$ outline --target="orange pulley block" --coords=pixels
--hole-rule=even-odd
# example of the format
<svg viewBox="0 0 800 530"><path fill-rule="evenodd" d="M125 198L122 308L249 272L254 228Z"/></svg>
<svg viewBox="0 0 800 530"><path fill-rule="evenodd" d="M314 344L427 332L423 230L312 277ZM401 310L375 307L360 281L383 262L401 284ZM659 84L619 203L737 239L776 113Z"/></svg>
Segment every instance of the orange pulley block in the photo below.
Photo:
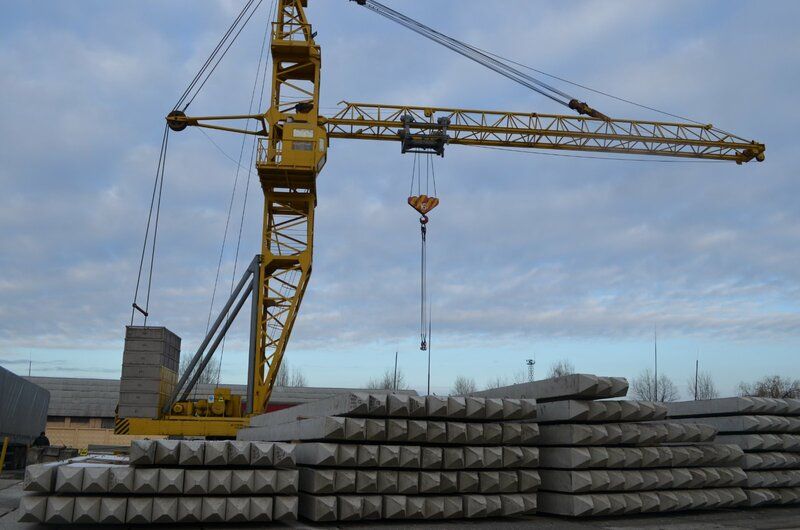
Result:
<svg viewBox="0 0 800 530"><path fill-rule="evenodd" d="M426 214L436 207L439 203L439 199L435 197L426 195L421 195L417 196L408 196L408 204L417 211L424 217L427 217Z"/></svg>

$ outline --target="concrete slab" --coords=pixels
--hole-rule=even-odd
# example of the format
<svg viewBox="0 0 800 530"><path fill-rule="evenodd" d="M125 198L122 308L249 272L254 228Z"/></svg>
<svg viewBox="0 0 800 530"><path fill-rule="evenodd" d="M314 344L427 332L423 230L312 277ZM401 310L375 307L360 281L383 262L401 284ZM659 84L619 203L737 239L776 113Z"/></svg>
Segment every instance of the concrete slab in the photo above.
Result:
<svg viewBox="0 0 800 530"><path fill-rule="evenodd" d="M209 441L205 443L204 452L204 465L209 466L219 467L227 465L228 447L228 441Z"/></svg>
<svg viewBox="0 0 800 530"><path fill-rule="evenodd" d="M180 468L161 468L158 470L157 495L178 495L183 494L184 476L184 470Z"/></svg>
<svg viewBox="0 0 800 530"><path fill-rule="evenodd" d="M538 470L525 470L521 469L517 470L518 484L518 491L524 493L532 492L539 489L541 482Z"/></svg>
<svg viewBox="0 0 800 530"><path fill-rule="evenodd" d="M502 444L503 429L501 423L483 423L483 444L491 445L495 445Z"/></svg>
<svg viewBox="0 0 800 530"><path fill-rule="evenodd" d="M274 497L273 518L276 521L287 523L296 521L298 517L298 496L277 496L279 497Z"/></svg>
<svg viewBox="0 0 800 530"><path fill-rule="evenodd" d="M485 443L484 428L485 424L481 423L474 422L466 423L466 444L471 445L479 445Z"/></svg>
<svg viewBox="0 0 800 530"><path fill-rule="evenodd" d="M225 522L230 523L243 523L250 522L249 516L250 514L250 498L246 497L227 497L225 500Z"/></svg>
<svg viewBox="0 0 800 530"><path fill-rule="evenodd" d="M447 418L458 419L465 418L467 413L466 400L464 396L451 396L447 398Z"/></svg>
<svg viewBox="0 0 800 530"><path fill-rule="evenodd" d="M250 466L251 452L250 441L244 441L236 440L234 441L229 441L227 445L227 465L232 466Z"/></svg>
<svg viewBox="0 0 800 530"><path fill-rule="evenodd" d="M566 376L537 381L518 384L473 393L472 396L516 398L534 398L539 402L543 402L567 399L600 399L618 397L624 397L628 389L627 381L623 378L603 377L586 374L572 374Z"/></svg>
<svg viewBox="0 0 800 530"><path fill-rule="evenodd" d="M337 520L342 521L362 520L363 502L363 497L359 495L345 495L343 496L337 496L336 502L337 508Z"/></svg>
<svg viewBox="0 0 800 530"><path fill-rule="evenodd" d="M735 415L740 414L750 415L755 414L782 415L786 414L797 415L797 411L792 402L788 400L750 397L733 397L708 400L674 402L666 404L669 417L704 416Z"/></svg>
<svg viewBox="0 0 800 530"><path fill-rule="evenodd" d="M427 440L427 428L428 422L425 420L413 419L409 419L407 423L407 437L406 441L410 443L425 443Z"/></svg>
<svg viewBox="0 0 800 530"><path fill-rule="evenodd" d="M398 472L390 470L379 470L377 476L377 493L382 495L391 494L398 494ZM301 476L301 484L304 482Z"/></svg>
<svg viewBox="0 0 800 530"><path fill-rule="evenodd" d="M295 469L282 469L277 471L277 478L276 493L282 495L293 495L297 493L299 488L299 470Z"/></svg>
<svg viewBox="0 0 800 530"><path fill-rule="evenodd" d="M125 522L129 524L150 524L152 519L153 497L128 497L127 504Z"/></svg>
<svg viewBox="0 0 800 530"><path fill-rule="evenodd" d="M212 469L208 471L208 495L231 495L231 470L227 469Z"/></svg>
<svg viewBox="0 0 800 530"><path fill-rule="evenodd" d="M253 467L272 467L274 464L274 445L272 442L254 441L250 441L250 465Z"/></svg>
<svg viewBox="0 0 800 530"><path fill-rule="evenodd" d="M356 492L358 493L373 494L378 493L378 470L356 470Z"/></svg>
<svg viewBox="0 0 800 530"><path fill-rule="evenodd" d="M203 523L218 523L225 521L226 497L202 497L201 514L201 519Z"/></svg>
<svg viewBox="0 0 800 530"><path fill-rule="evenodd" d="M404 419L387 419L385 422L385 440L389 442L405 442L408 438L408 420Z"/></svg>
<svg viewBox="0 0 800 530"><path fill-rule="evenodd" d="M106 493L108 490L110 467L108 466L100 465L98 466L88 466L84 468L81 490L82 493Z"/></svg>
<svg viewBox="0 0 800 530"><path fill-rule="evenodd" d="M423 511L423 517L428 520L439 520L444 518L444 497L438 496L425 497Z"/></svg>
<svg viewBox="0 0 800 530"><path fill-rule="evenodd" d="M463 507L463 516L467 518L481 518L486 516L486 512L487 504L485 495L462 495Z"/></svg>
<svg viewBox="0 0 800 530"><path fill-rule="evenodd" d="M25 470L25 476L22 490L30 492L47 493L53 491L55 484L56 469L59 465L47 464L36 464L27 466Z"/></svg>
<svg viewBox="0 0 800 530"><path fill-rule="evenodd" d="M127 497L117 497L105 496L101 498L99 520L97 521L101 524L122 524L126 522L127 501Z"/></svg>
<svg viewBox="0 0 800 530"><path fill-rule="evenodd" d="M300 468L300 487L301 491L317 495L329 495L335 493L335 477L336 471L327 469L322 469Z"/></svg>
<svg viewBox="0 0 800 530"><path fill-rule="evenodd" d="M181 441L177 440L157 440L156 443L155 460L155 464L160 465L177 465L179 462L179 454Z"/></svg>
<svg viewBox="0 0 800 530"><path fill-rule="evenodd" d="M526 468L534 468L539 467L540 460L539 453L540 449L536 447L530 447L524 446L520 448L522 454L522 461L519 467Z"/></svg>
<svg viewBox="0 0 800 530"><path fill-rule="evenodd" d="M444 502L443 519L459 519L463 517L463 501L461 496L446 496L443 498Z"/></svg>
<svg viewBox="0 0 800 530"><path fill-rule="evenodd" d="M231 495L253 495L255 492L255 470L251 469L233 469L231 472Z"/></svg>
<svg viewBox="0 0 800 530"><path fill-rule="evenodd" d="M502 502L499 495L486 495L486 512L485 516L488 518L492 518L499 517L502 513Z"/></svg>
<svg viewBox="0 0 800 530"><path fill-rule="evenodd" d="M435 447L425 446L420 448L421 454L421 469L441 469L443 462L443 449L440 447Z"/></svg>
<svg viewBox="0 0 800 530"><path fill-rule="evenodd" d="M480 491L480 485L479 472L475 471L458 471L458 491L461 493L476 493Z"/></svg>
<svg viewBox="0 0 800 530"><path fill-rule="evenodd" d="M445 469L462 469L464 466L464 450L460 447L445 447L443 450L443 454L442 467Z"/></svg>
<svg viewBox="0 0 800 530"><path fill-rule="evenodd" d="M299 495L299 516L314 522L329 522L336 521L338 516L337 509L337 496L320 496L305 494Z"/></svg>
<svg viewBox="0 0 800 530"><path fill-rule="evenodd" d="M464 398L465 402L465 411L464 418L470 420L475 420L482 421L486 419L486 409L485 398L479 397L471 397L467 396Z"/></svg>
<svg viewBox="0 0 800 530"><path fill-rule="evenodd" d="M334 479L335 479L334 488L337 493L354 493L357 491L356 484L356 470L337 470Z"/></svg>
<svg viewBox="0 0 800 530"><path fill-rule="evenodd" d="M398 493L404 495L413 495L419 493L419 472L415 471L398 471Z"/></svg>
<svg viewBox="0 0 800 530"><path fill-rule="evenodd" d="M402 445L400 446L399 467L403 468L418 469L421 467L421 446Z"/></svg>
<svg viewBox="0 0 800 530"><path fill-rule="evenodd" d="M75 497L73 511L71 515L71 523L92 524L96 524L100 517L100 504L101 498L96 496L83 496L79 497Z"/></svg>
<svg viewBox="0 0 800 530"><path fill-rule="evenodd" d="M253 523L258 522L269 522L273 520L274 501L273 497L249 497L248 514L248 520Z"/></svg>
<svg viewBox="0 0 800 530"><path fill-rule="evenodd" d="M184 472L184 477L183 492L187 495L204 495L208 493L208 475L209 471L205 469L186 469Z"/></svg>
<svg viewBox="0 0 800 530"><path fill-rule="evenodd" d="M426 417L431 418L447 418L447 397L431 396L430 395L426 397Z"/></svg>
<svg viewBox="0 0 800 530"><path fill-rule="evenodd" d="M191 497L183 496L178 498L178 522L183 523L196 523L201 521L203 497Z"/></svg>
<svg viewBox="0 0 800 530"><path fill-rule="evenodd" d="M502 447L498 446L483 447L483 469L498 469L502 467Z"/></svg>
<svg viewBox="0 0 800 530"><path fill-rule="evenodd" d="M422 494L440 493L441 477L439 472L424 471L419 473L419 488L418 492Z"/></svg>
<svg viewBox="0 0 800 530"><path fill-rule="evenodd" d="M141 495L154 495L157 490L159 474L159 468L135 468L134 473L132 494Z"/></svg>
<svg viewBox="0 0 800 530"><path fill-rule="evenodd" d="M337 450L337 465L345 467L353 467L357 465L358 457L358 451L359 445L349 444L339 444Z"/></svg>
<svg viewBox="0 0 800 530"><path fill-rule="evenodd" d="M426 428L426 442L432 444L440 444L447 443L447 423L443 421L427 421Z"/></svg>
<svg viewBox="0 0 800 530"><path fill-rule="evenodd" d="M468 442L467 437L467 424L459 422L446 422L446 439L447 443L456 445L465 444Z"/></svg>
<svg viewBox="0 0 800 530"><path fill-rule="evenodd" d="M391 417L406 418L410 415L409 406L409 395L405 394L389 394L386 399L386 416Z"/></svg>
<svg viewBox="0 0 800 530"><path fill-rule="evenodd" d="M502 443L505 445L517 445L522 443L522 424L518 423L502 423Z"/></svg>
<svg viewBox="0 0 800 530"><path fill-rule="evenodd" d="M464 464L464 468L469 469L478 469L484 467L484 448L475 446L463 446Z"/></svg>
<svg viewBox="0 0 800 530"><path fill-rule="evenodd" d="M298 444L282 443L273 443L273 466L277 468L286 468L295 467L296 463L294 452Z"/></svg>
<svg viewBox="0 0 800 530"><path fill-rule="evenodd" d="M178 511L179 497L154 497L153 502L151 520L152 524L176 524L178 520Z"/></svg>
<svg viewBox="0 0 800 530"><path fill-rule="evenodd" d="M382 513L384 519L406 519L406 496L402 495L386 495L382 497Z"/></svg>
<svg viewBox="0 0 800 530"><path fill-rule="evenodd" d="M367 420L363 418L344 418L344 435L341 439L349 441L362 441L367 440L367 435L366 428ZM378 439L373 441L385 441L385 428L383 434L383 439Z"/></svg>
<svg viewBox="0 0 800 530"><path fill-rule="evenodd" d="M411 496L406 497L406 517L409 519L424 519L425 501L426 497Z"/></svg>
<svg viewBox="0 0 800 530"><path fill-rule="evenodd" d="M132 440L129 450L129 463L134 466L145 465L155 465L156 441L152 440Z"/></svg>
<svg viewBox="0 0 800 530"><path fill-rule="evenodd" d="M69 493L80 493L82 487L84 467L75 465L63 465L56 468L56 475L54 491L62 494Z"/></svg>
<svg viewBox="0 0 800 530"><path fill-rule="evenodd" d="M498 421L503 419L503 402L502 398L484 397L485 415L485 419L489 421Z"/></svg>
<svg viewBox="0 0 800 530"><path fill-rule="evenodd" d="M395 445L379 445L379 452L378 465L381 467L399 467L400 447Z"/></svg>
<svg viewBox="0 0 800 530"><path fill-rule="evenodd" d="M21 497L19 507L19 522L34 523L39 523L44 522L46 515L47 501L48 497L41 495L25 495Z"/></svg>
<svg viewBox="0 0 800 530"><path fill-rule="evenodd" d="M362 507L361 520L365 521L376 520L380 520L382 517L382 497L379 495L366 495L362 497Z"/></svg>
<svg viewBox="0 0 800 530"><path fill-rule="evenodd" d="M257 427L272 426L295 422L299 419L320 418L330 416L343 416L347 415L358 416L365 416L370 414L369 405L370 394L362 393L353 393L334 396L326 399L318 400L252 417L250 421L250 427Z"/></svg>
<svg viewBox="0 0 800 530"><path fill-rule="evenodd" d="M333 443L310 442L296 445L295 451L296 464L316 466L334 466L338 465L337 453L338 445ZM272 442L260 442L270 444L270 463L272 460Z"/></svg>
<svg viewBox="0 0 800 530"><path fill-rule="evenodd" d="M439 492L443 494L451 494L458 493L458 471L442 471L444 472L439 472L440 480Z"/></svg>
<svg viewBox="0 0 800 530"><path fill-rule="evenodd" d="M135 470L133 467L116 466L109 468L108 487L108 492L116 494L129 494L133 493L134 487L134 482Z"/></svg>
<svg viewBox="0 0 800 530"><path fill-rule="evenodd" d="M666 419L667 409L663 404L643 401L597 401L565 400L538 404L538 422L543 423L574 422L588 423L599 422L632 421L645 421Z"/></svg>

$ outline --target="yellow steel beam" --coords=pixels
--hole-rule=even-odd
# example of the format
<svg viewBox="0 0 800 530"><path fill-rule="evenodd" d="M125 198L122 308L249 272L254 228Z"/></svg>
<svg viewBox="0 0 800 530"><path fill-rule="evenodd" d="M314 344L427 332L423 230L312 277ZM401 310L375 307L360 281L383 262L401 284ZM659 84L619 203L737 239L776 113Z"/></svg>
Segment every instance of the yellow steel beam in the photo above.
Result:
<svg viewBox="0 0 800 530"><path fill-rule="evenodd" d="M438 128L437 119L445 117L450 120L447 130L449 144L462 145L514 147L664 156L734 161L740 163L755 159L760 161L764 159L765 144L747 140L707 125L685 123L619 119L603 120L589 117L431 107L352 103L344 102L344 107L332 117L322 119L330 138L368 139L394 141L398 140L398 131L403 128L402 116L412 116L411 128L421 132Z"/></svg>
<svg viewBox="0 0 800 530"><path fill-rule="evenodd" d="M238 430L249 425L249 418L228 418L176 416L166 416L159 419L141 418L118 418L115 422L115 434L126 435L137 435L148 436L153 435L178 436L235 437Z"/></svg>

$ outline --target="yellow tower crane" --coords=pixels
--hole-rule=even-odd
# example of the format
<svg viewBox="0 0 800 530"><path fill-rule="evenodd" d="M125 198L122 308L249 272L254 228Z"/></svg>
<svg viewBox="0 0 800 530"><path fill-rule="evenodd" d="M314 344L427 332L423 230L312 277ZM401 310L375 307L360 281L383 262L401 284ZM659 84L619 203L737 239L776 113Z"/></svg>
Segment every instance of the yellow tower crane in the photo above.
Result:
<svg viewBox="0 0 800 530"><path fill-rule="evenodd" d="M168 115L167 124L174 132L193 126L258 136L256 166L264 196L263 232L260 250L235 292L246 295L252 290L251 340L246 411L225 409L215 416L194 414L187 395L196 378L188 380L193 368L203 369L213 353L198 351L160 418L118 418L116 433L231 436L249 421L249 415L265 412L312 270L316 181L326 162L331 139L400 141L402 152L424 152L442 155L447 144L660 156L737 162L764 161L765 145L718 130L710 125L611 118L560 91L542 93L578 112L578 116L346 102L333 116L322 116L319 111L322 54L305 12L308 0L279 0L271 32L272 80L270 105L266 113L222 116L189 116L177 109ZM372 0L356 2L535 90L551 89L486 52L444 36ZM243 298L235 306L233 295L217 321L218 328L233 307L224 330L243 304ZM254 131L235 124L241 119L258 122Z"/></svg>

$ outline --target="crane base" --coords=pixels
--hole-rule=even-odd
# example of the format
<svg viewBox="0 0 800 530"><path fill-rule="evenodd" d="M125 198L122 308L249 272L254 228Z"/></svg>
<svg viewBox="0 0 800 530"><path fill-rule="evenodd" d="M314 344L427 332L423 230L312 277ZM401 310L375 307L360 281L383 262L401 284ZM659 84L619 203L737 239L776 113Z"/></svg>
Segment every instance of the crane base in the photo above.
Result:
<svg viewBox="0 0 800 530"><path fill-rule="evenodd" d="M249 418L167 416L158 419L144 418L116 418L115 423L115 434L128 435L193 436L235 438L238 430L249 425Z"/></svg>

